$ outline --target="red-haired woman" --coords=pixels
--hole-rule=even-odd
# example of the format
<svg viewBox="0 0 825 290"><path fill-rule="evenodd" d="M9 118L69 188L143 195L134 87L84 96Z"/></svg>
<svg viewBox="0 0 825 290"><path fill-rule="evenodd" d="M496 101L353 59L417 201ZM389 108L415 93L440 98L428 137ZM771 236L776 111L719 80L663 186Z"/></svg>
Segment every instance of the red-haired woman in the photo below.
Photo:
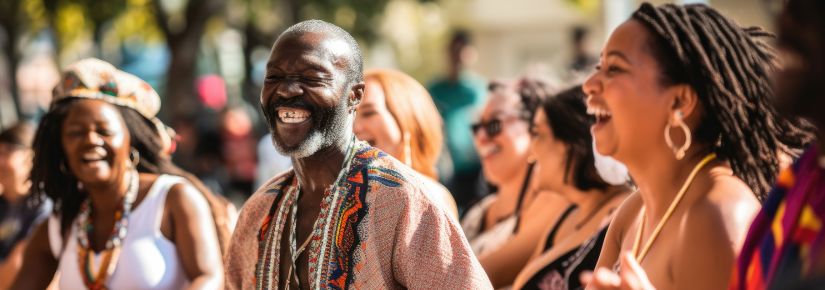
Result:
<svg viewBox="0 0 825 290"><path fill-rule="evenodd" d="M423 86L410 76L398 71L383 69L375 69L366 72L363 77L366 84L365 96L359 106L353 129L358 139L366 141L372 146L378 148L408 165L417 172L421 178L429 187L434 196L457 221L458 215L455 202L449 191L437 181L436 165L442 146L442 120L429 94Z"/></svg>

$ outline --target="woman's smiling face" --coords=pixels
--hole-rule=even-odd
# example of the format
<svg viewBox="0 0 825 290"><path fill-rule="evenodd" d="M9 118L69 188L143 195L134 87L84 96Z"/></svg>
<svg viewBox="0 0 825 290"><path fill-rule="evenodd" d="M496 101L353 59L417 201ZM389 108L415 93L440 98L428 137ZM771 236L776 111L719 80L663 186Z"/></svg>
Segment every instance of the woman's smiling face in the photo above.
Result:
<svg viewBox="0 0 825 290"><path fill-rule="evenodd" d="M491 136L486 129L478 129L474 134L474 143L480 156L483 171L486 178L493 184L499 185L503 182L515 178L528 167L527 159L529 155L530 137L529 131L530 123L523 118L524 111L519 95L513 91L508 91L497 93L492 93L481 115L481 123L497 122L498 131Z"/></svg>
<svg viewBox="0 0 825 290"><path fill-rule="evenodd" d="M86 185L101 184L106 184L117 181L124 174L131 150L129 132L118 109L105 101L90 99L80 101L73 105L63 123L61 138L68 170L80 181Z"/></svg>
<svg viewBox="0 0 825 290"><path fill-rule="evenodd" d="M357 108L358 112L353 125L353 132L359 140L367 141L372 146L378 148L390 155L399 159L402 159L402 146L403 137L397 121L387 107L386 96L380 82L375 78L365 78L365 93L362 101Z"/></svg>
<svg viewBox="0 0 825 290"><path fill-rule="evenodd" d="M597 115L598 121L592 128L598 152L604 155L611 156L625 163L636 158L644 158L645 154L639 154L655 146L666 146L662 132L666 126L673 99L664 97L670 93L671 88L661 85L661 70L658 63L651 54L649 47L654 37L647 27L639 21L631 19L620 26L615 30L605 45L597 71L584 83L583 90L589 96L587 103L591 114Z"/></svg>

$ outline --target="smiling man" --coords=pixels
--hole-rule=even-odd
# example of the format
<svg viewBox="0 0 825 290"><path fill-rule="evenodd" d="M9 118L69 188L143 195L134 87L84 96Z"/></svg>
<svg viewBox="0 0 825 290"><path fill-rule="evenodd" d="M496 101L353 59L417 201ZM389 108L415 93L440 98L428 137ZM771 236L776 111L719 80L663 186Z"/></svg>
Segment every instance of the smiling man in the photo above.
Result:
<svg viewBox="0 0 825 290"><path fill-rule="evenodd" d="M226 257L226 280L229 289L491 289L488 278L474 256L457 223L441 209L423 184L408 167L377 149L357 140L351 132L355 109L363 97L365 85L362 79L362 59L360 49L354 39L341 28L322 21L310 20L292 26L278 38L271 52L261 97L261 105L272 135L273 144L279 153L291 157L294 168L275 177L258 190L244 205Z"/></svg>

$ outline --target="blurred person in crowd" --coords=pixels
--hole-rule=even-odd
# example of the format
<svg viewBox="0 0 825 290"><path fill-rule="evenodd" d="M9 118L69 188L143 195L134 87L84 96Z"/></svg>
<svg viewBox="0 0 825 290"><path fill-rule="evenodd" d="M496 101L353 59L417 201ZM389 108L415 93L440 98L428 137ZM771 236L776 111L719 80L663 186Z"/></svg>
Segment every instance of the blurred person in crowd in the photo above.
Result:
<svg viewBox="0 0 825 290"><path fill-rule="evenodd" d="M779 170L779 151L793 155L813 140L814 128L804 121L779 117L772 105L771 75L778 67L777 53L766 43L757 38L772 35L758 27L741 27L730 18L703 4L654 6L644 2L631 18L616 29L607 41L598 70L584 83L584 90L589 96L588 105L599 121L592 127L597 149L601 154L613 157L627 166L639 189L619 208L609 229L596 272L588 287L595 289L723 289L728 285L731 270L745 240L747 229L757 212Z"/></svg>
<svg viewBox="0 0 825 290"><path fill-rule="evenodd" d="M464 65L478 57L476 51L470 43L469 34L462 31L455 33L449 47L447 76L431 83L428 90L444 121L444 134L448 152L443 158L450 158L453 166L451 176L443 176L441 180L447 187L453 195L459 208L462 212L473 202L486 195L486 189L480 178L480 162L476 150L473 146L472 137L467 129L470 125L471 120L476 118L475 114L484 102L486 81L473 73L464 69Z"/></svg>
<svg viewBox="0 0 825 290"><path fill-rule="evenodd" d="M825 173L825 156L823 148L824 132L819 130L817 143L811 145L795 163L780 174L773 188L763 204L763 208L752 223L740 255L735 265L729 288L733 290L748 289L788 289L801 282L811 283L797 289L821 289L825 275L825 231L821 230L825 218L825 190L821 181ZM804 117L820 128L825 128L825 118L822 114L825 104L821 81L825 79L825 21L822 16L825 11L825 2L814 0L792 0L785 2L785 7L778 19L779 38L778 47L784 61L784 68L778 73L775 104L781 113ZM808 280L820 278L818 282Z"/></svg>
<svg viewBox="0 0 825 290"><path fill-rule="evenodd" d="M425 88L413 78L399 71L379 69L369 71L364 74L365 88L364 98L357 108L358 113L353 124L353 132L359 140L362 140L403 162L417 172L420 179L428 185L429 191L458 222L458 213L455 202L449 191L437 181L436 163L442 147L442 122L437 110Z"/></svg>
<svg viewBox="0 0 825 290"><path fill-rule="evenodd" d="M226 205L216 198L194 177L171 163L168 153L172 143L162 123L154 117L160 107L160 98L150 86L135 76L117 70L108 63L95 59L86 59L75 62L64 69L49 112L43 118L34 140L35 157L32 172L32 184L42 184L42 191L59 205L49 219L36 229L26 250L21 272L11 289L44 289L56 271L60 271L59 285L60 289L118 289L128 287L144 289L221 289L223 284L221 246L229 232L227 227Z"/></svg>
<svg viewBox="0 0 825 290"><path fill-rule="evenodd" d="M0 133L0 274L0 289L8 289L22 265L24 249L30 236L36 226L47 217L52 208L52 204L50 200L41 195L30 195L29 192L32 185L29 175L32 167L33 151L31 147L36 128L32 124L21 122Z"/></svg>
<svg viewBox="0 0 825 290"><path fill-rule="evenodd" d="M172 156L172 161L182 169L192 173L208 187L214 194L225 196L230 192L231 186L230 176L224 163L224 153L225 143L222 135L225 122L223 115L227 102L225 84L220 76L212 74L198 76L194 84L198 103L190 113L176 118L173 126L178 134L178 147ZM246 126L237 126L241 128Z"/></svg>
<svg viewBox="0 0 825 290"><path fill-rule="evenodd" d="M281 154L292 157L293 169L279 175L266 184L246 202L226 258L226 273L228 289L346 289L350 288L379 289L395 288L422 289L438 286L453 289L491 289L489 282L466 242L458 224L428 192L428 187L412 169L381 151L357 140L351 130L356 110L364 95L363 62L360 48L351 35L339 27L320 20L309 20L293 25L280 35L273 46L266 70L266 79L261 95L261 106L270 128L274 146Z"/></svg>
<svg viewBox="0 0 825 290"><path fill-rule="evenodd" d="M573 60L569 65L569 73L568 80L579 79L587 76L594 71L592 70L598 62L598 57L597 57L590 53L589 48L590 31L585 27L576 27L572 30Z"/></svg>
<svg viewBox="0 0 825 290"><path fill-rule="evenodd" d="M616 210L631 192L628 182L627 169L619 163L594 151L593 140L590 129L595 122L595 117L588 114L584 101L586 97L579 85L553 96L547 97L533 118L531 151L541 166L536 173L539 177L538 189L560 193L571 204L558 219L545 229L534 256L519 274L514 283L514 289L583 289L579 279L580 273L595 269L608 227ZM544 95L547 88L539 81L523 88L522 93Z"/></svg>
<svg viewBox="0 0 825 290"><path fill-rule="evenodd" d="M245 199L252 193L252 183L255 177L257 157L254 150L256 149L256 141L252 136L252 120L242 107L227 109L221 116L221 151L222 161L220 165L226 169L231 183L230 192L225 193L227 196L232 195L241 197Z"/></svg>
<svg viewBox="0 0 825 290"><path fill-rule="evenodd" d="M16 71L17 92L22 118L33 120L38 120L47 111L51 98L51 91L59 80L59 69L55 63L53 54L49 48L45 48L43 44L35 44L32 55L23 60Z"/></svg>
<svg viewBox="0 0 825 290"><path fill-rule="evenodd" d="M258 157L257 164L258 164L253 185L253 189L256 190L265 184L274 176L291 168L292 164L290 157L282 155L272 146L272 137L269 132L260 139L257 145L257 151Z"/></svg>
<svg viewBox="0 0 825 290"><path fill-rule="evenodd" d="M229 179L222 165L222 144L219 133L212 130L205 130L199 129L197 118L183 118L175 121L174 128L176 133L177 147L172 157L173 163L181 168L193 174L214 194L224 196L230 185Z"/></svg>
<svg viewBox="0 0 825 290"><path fill-rule="evenodd" d="M495 287L510 285L533 253L548 222L557 219L570 204L556 193L537 191L535 187L536 179L548 178L544 176L531 177L538 166L534 164L536 158L530 155L530 121L541 102L539 95L531 94L519 95L518 90L525 84L524 79L515 82L495 81L490 84L489 100L483 110L480 123L473 126L474 134L474 142L479 151L485 178L497 187L498 191L487 196L470 208L462 219L461 224L469 243Z"/></svg>

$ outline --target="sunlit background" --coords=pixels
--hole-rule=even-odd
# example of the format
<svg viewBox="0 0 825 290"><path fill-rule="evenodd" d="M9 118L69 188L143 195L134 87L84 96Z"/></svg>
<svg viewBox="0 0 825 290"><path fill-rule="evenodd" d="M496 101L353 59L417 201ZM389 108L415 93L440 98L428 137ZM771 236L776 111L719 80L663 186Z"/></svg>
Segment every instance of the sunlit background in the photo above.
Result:
<svg viewBox="0 0 825 290"><path fill-rule="evenodd" d="M568 72L575 54L574 31L585 31L581 49L596 58L609 32L628 17L641 1L627 0L232 0L0 0L0 43L4 50L0 57L0 130L20 119L36 121L48 108L52 89L59 78L58 69L87 56L100 58L144 79L157 89L163 100L161 119L177 131L181 155L174 161L192 171L220 171L225 180L206 181L248 191L252 188L230 186L249 182L255 172L255 144L267 130L259 111L259 96L270 47L279 33L292 24L305 19L323 19L346 29L357 39L364 53L366 67L396 68L409 74L425 85L446 74L449 42L456 31L466 31L470 36L471 46L460 53L467 71L487 79L516 77L531 70L566 82L579 77ZM696 2L707 3L723 11L744 25L758 25L772 29L771 16L761 0L711 0L707 1L675 1L681 4ZM224 143L219 149L196 143L213 139ZM674 1L652 1L656 4Z"/></svg>

